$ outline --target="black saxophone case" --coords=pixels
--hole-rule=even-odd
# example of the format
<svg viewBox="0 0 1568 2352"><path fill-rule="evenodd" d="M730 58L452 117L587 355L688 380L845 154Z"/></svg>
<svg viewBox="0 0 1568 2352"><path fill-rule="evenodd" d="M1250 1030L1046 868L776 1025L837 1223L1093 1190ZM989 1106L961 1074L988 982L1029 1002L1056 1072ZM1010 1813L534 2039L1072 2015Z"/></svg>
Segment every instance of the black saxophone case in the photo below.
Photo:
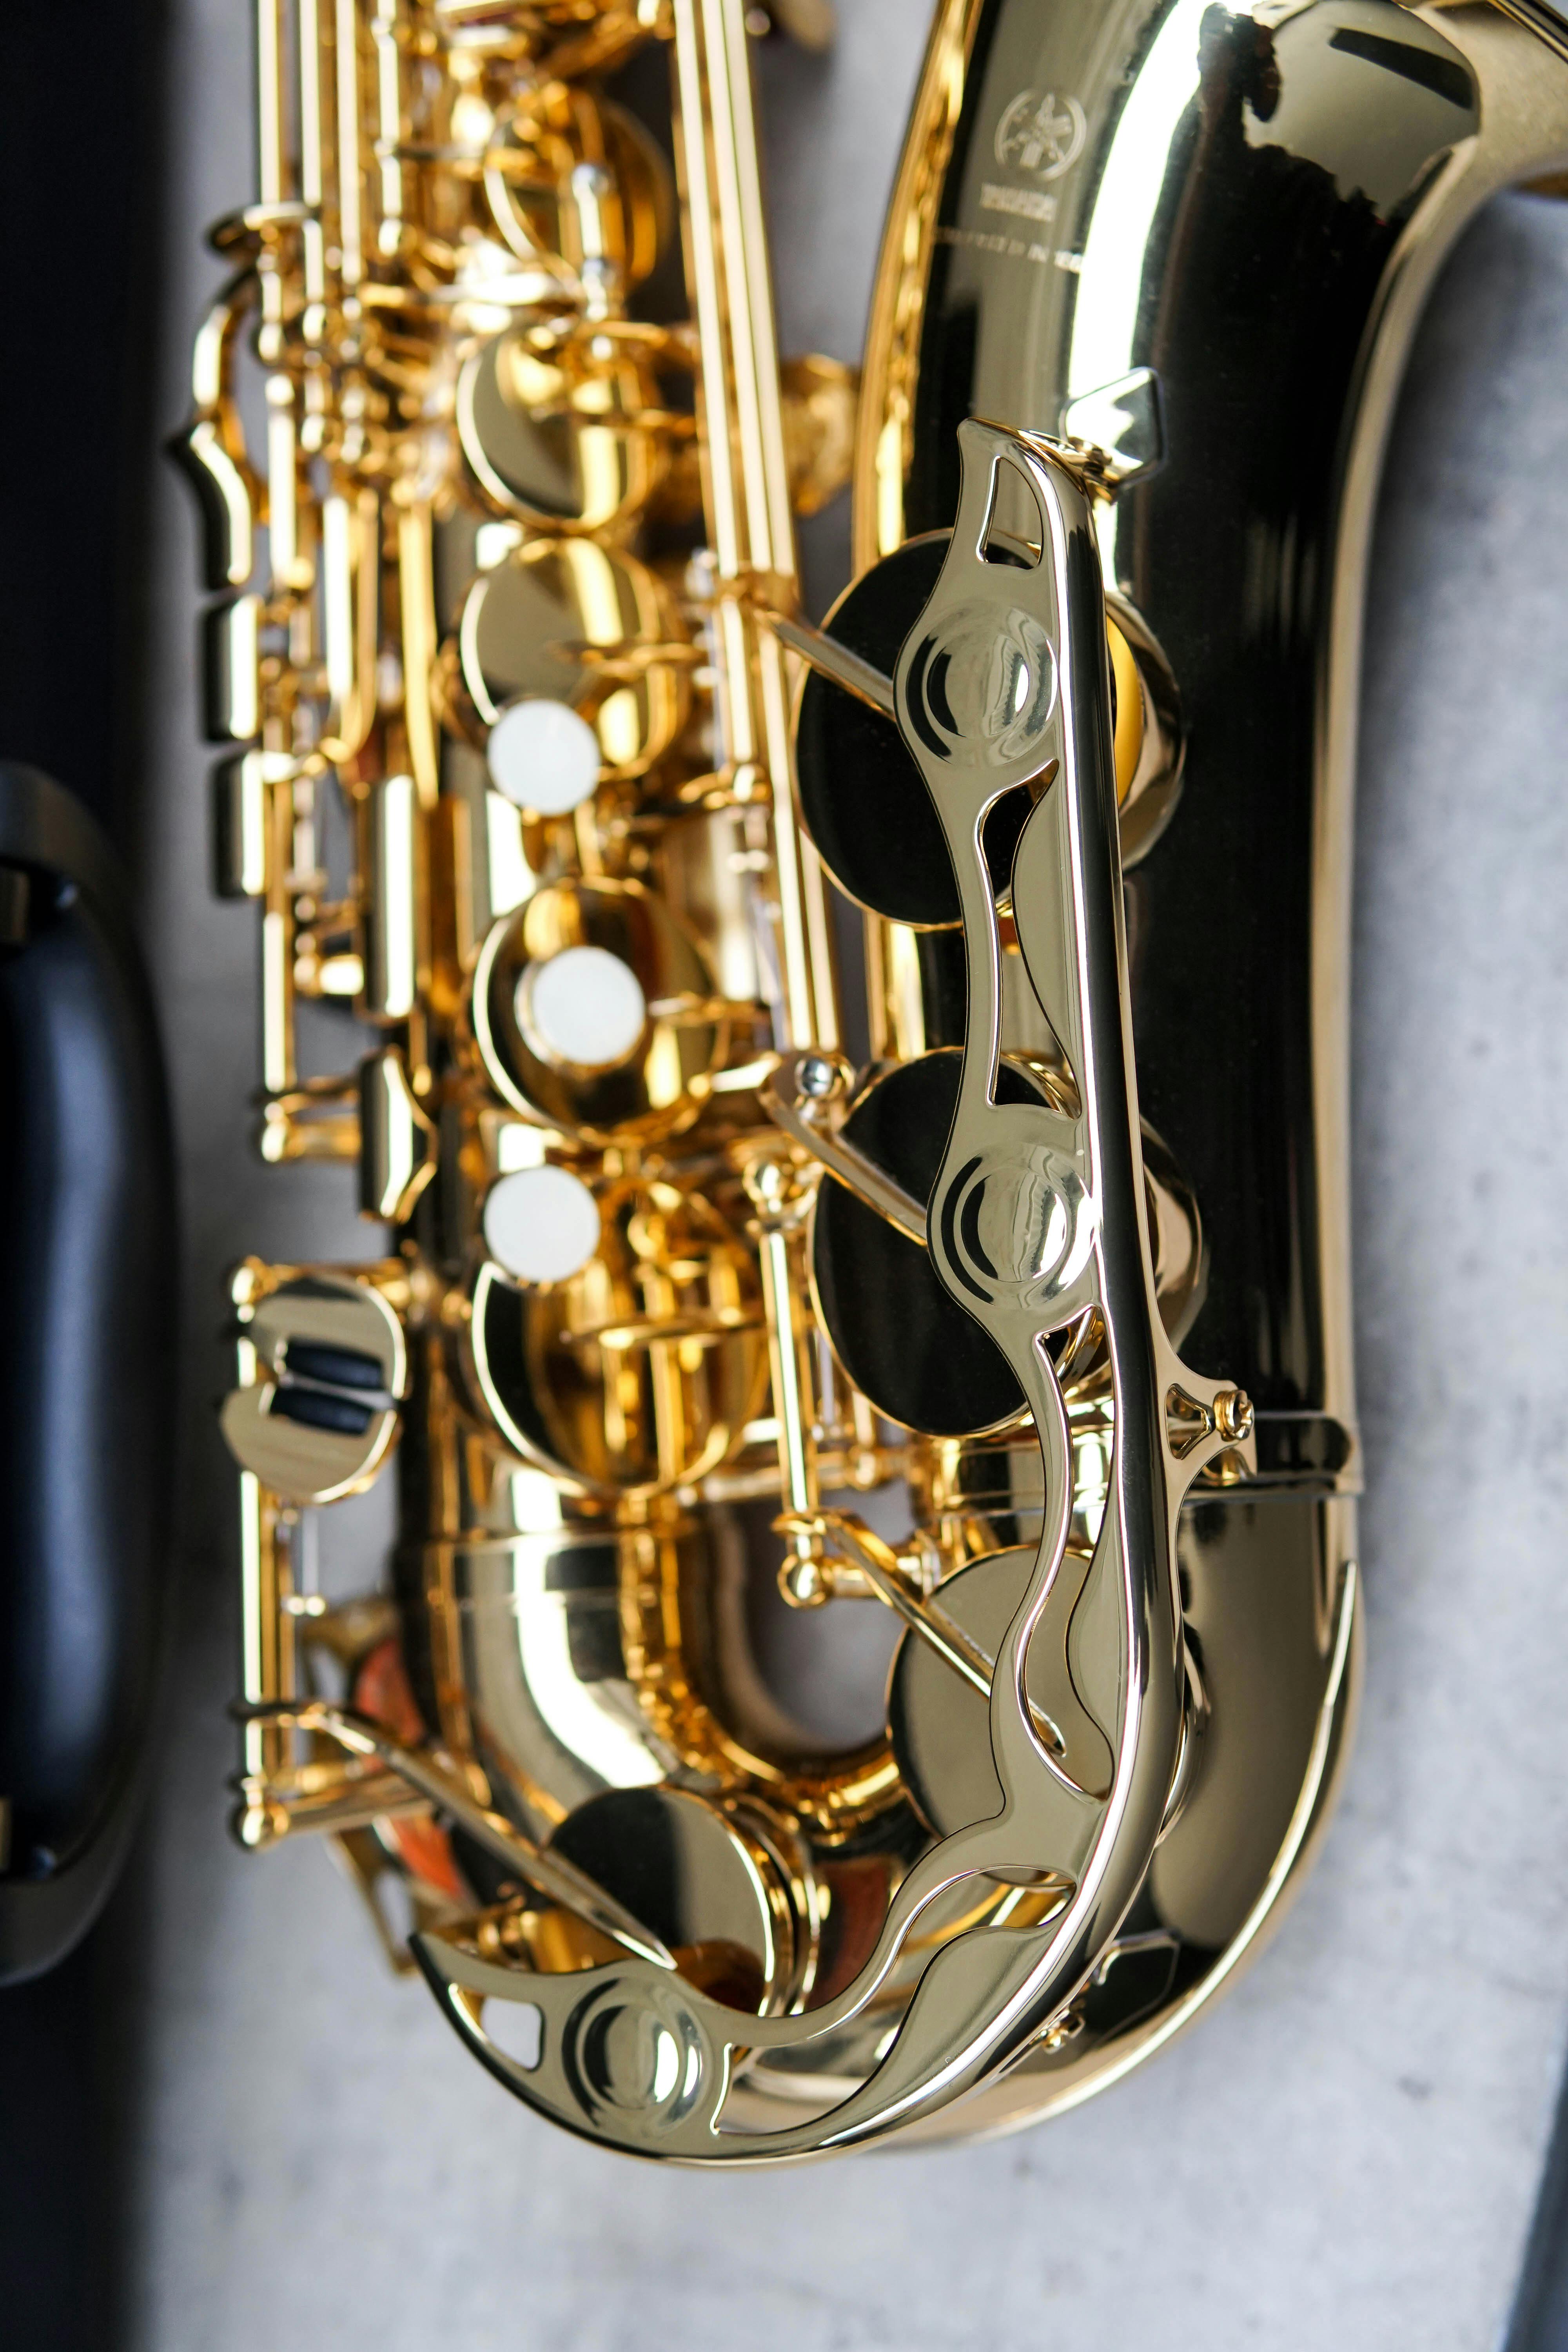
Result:
<svg viewBox="0 0 1568 2352"><path fill-rule="evenodd" d="M132 1834L156 1691L167 1586L175 1387L174 1184L169 1110L153 1002L120 874L105 837L79 803L36 770L0 762L0 1986L50 1968L85 1932L107 1895Z"/></svg>

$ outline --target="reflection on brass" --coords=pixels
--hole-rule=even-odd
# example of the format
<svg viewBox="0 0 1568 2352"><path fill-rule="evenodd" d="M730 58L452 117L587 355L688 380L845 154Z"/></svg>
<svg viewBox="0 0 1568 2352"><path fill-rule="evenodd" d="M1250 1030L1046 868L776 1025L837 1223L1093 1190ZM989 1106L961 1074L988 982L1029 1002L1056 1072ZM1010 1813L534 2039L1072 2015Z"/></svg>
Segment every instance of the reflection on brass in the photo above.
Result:
<svg viewBox="0 0 1568 2352"><path fill-rule="evenodd" d="M685 722L689 648L675 598L654 572L618 548L589 540L542 538L525 541L474 580L465 598L451 656L481 737L509 702L523 695L550 697L569 703L595 726L606 770L616 778L639 777L668 752ZM461 724L461 704L450 715Z"/></svg>
<svg viewBox="0 0 1568 2352"><path fill-rule="evenodd" d="M398 1224L405 1222L437 1167L432 1124L414 1093L403 1061L396 1048L388 1047L366 1059L360 1071L361 1212Z"/></svg>
<svg viewBox="0 0 1568 2352"><path fill-rule="evenodd" d="M406 1356L400 1320L379 1289L332 1273L253 1276L246 1269L234 1286L240 1330L241 1380L222 1408L224 1433L239 1463L280 1498L294 1505L325 1504L361 1491L374 1480L396 1439L399 1423L397 1402L406 1391Z"/></svg>
<svg viewBox="0 0 1568 2352"><path fill-rule="evenodd" d="M1177 688L1167 660L1141 615L1125 599L1107 594L1107 638L1111 667L1114 709L1113 740L1121 856L1124 867L1134 865L1152 849L1174 810L1184 762L1184 730Z"/></svg>
<svg viewBox="0 0 1568 2352"><path fill-rule="evenodd" d="M816 353L785 363L781 373L783 415L791 499L797 515L809 516L820 511L848 484L852 467L858 381L856 373L837 362Z"/></svg>
<svg viewBox="0 0 1568 2352"><path fill-rule="evenodd" d="M565 1855L537 1847L476 1801L436 1759L409 1752L375 1725L319 1700L259 1706L243 1710L250 1719L289 1728L321 1731L353 1753L377 1759L499 1861L581 1920L616 1948L666 1970L673 1965L668 1948L629 1911Z"/></svg>
<svg viewBox="0 0 1568 2352"><path fill-rule="evenodd" d="M666 901L638 881L564 879L540 888L514 916L500 920L481 951L473 981L473 1029L486 1076L498 1095L542 1124L599 1139L667 1132L695 1118L728 1050L731 1024L695 940L673 917ZM563 952L588 947L614 959L633 976L647 1008L646 1019L629 1051L602 1070L554 1055L528 1015L529 981Z"/></svg>
<svg viewBox="0 0 1568 2352"><path fill-rule="evenodd" d="M241 1266L231 1287L237 1375L222 1422L240 1467L243 1647L237 1835L252 1851L319 1829L489 2072L536 2108L609 2147L709 2165L1016 2128L1115 2080L1199 2011L1279 1920L1326 1824L1354 1715L1361 1643L1347 1228L1346 922L1361 603L1379 454L1421 296L1466 217L1496 186L1568 172L1565 46L1514 3L1421 13L1381 0L1041 9L1033 0L941 0L890 214L862 371L776 353L751 78L765 15L808 47L832 37L822 0L258 3L258 200L216 232L232 275L197 335L188 456L204 498L218 886L261 921L260 1149L338 1164L387 1244L363 1265ZM886 1691L830 1738L768 1663L782 1589L791 1640L897 1639ZM386 1576L322 1592L311 1514L391 1476L402 1517ZM819 629L799 611L793 524L853 479L857 582ZM869 1035L846 1016L837 958L843 914L864 934ZM662 52L672 105L626 110Z"/></svg>
<svg viewBox="0 0 1568 2352"><path fill-rule="evenodd" d="M655 404L653 380L634 356L618 354L608 366L550 335L507 331L489 342L468 362L458 386L458 413L464 451L479 480L499 507L534 525L600 530L613 525L645 504L660 479L660 450L641 419Z"/></svg>
<svg viewBox="0 0 1568 2352"><path fill-rule="evenodd" d="M936 1662L930 1646L906 1638L895 1659L889 1695L895 1749L916 1807L936 1831L948 1831L999 1810L1002 1798L985 1731L973 1699L953 1693L946 1678L932 1670ZM1105 1732L1079 1696L1071 1670L1072 1629L1081 1605L1087 1620L1092 1612L1083 1597L1091 1560L1069 1552L1059 1595L1052 1595L1057 1626L1030 1644L1026 1689L1034 1706L1055 1728L1057 1759L1087 1793L1104 1797L1112 1783L1112 1760ZM958 1570L937 1590L941 1608L976 1643L994 1647L1001 1640L1027 1584L1031 1554L1011 1550L987 1555Z"/></svg>

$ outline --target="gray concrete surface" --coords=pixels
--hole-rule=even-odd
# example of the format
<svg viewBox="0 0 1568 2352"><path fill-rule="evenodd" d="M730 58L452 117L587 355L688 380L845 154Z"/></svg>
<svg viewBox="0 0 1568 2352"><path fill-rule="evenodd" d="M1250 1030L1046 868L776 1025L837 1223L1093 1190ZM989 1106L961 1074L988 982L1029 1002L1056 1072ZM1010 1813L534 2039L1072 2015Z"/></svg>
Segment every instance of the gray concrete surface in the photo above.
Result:
<svg viewBox="0 0 1568 2352"><path fill-rule="evenodd" d="M220 1387L218 1273L240 1250L365 1254L336 1176L261 1171L246 1156L256 951L250 917L207 898L205 766L193 728L193 529L177 484L163 482L150 559L161 600L154 931L184 1143L193 1405L185 1506L186 1628L147 1883L150 2042L138 2144L137 2303L144 2352L274 2352L278 2346L642 2352L645 2347L1035 2347L1484 2352L1505 2322L1568 2028L1568 1265L1561 1171L1568 1161L1568 210L1510 198L1471 232L1435 298L1394 442L1374 571L1357 900L1356 1140L1359 1342L1369 1474L1364 1556L1372 1641L1364 1721L1342 1811L1314 1879L1277 1944L1202 2030L1110 2096L1035 2135L988 2147L726 2180L636 2169L548 2132L468 2064L421 1988L389 1979L348 1892L316 1850L247 1863L224 1838L235 1608L228 1476L205 1406ZM786 341L855 354L887 182L925 14L919 0L842 0L844 44L829 66L777 60L773 165ZM178 154L171 179L165 416L177 417L187 329L216 275L196 226L249 194L248 66L242 0L175 0Z"/></svg>

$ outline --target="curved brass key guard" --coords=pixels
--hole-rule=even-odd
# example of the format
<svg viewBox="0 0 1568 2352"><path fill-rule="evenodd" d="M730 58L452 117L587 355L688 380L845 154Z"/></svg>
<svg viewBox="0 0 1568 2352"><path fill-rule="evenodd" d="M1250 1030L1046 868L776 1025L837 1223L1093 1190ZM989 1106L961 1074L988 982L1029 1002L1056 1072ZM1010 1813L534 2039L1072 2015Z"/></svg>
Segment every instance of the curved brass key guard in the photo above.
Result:
<svg viewBox="0 0 1568 2352"><path fill-rule="evenodd" d="M807 2014L743 2018L647 1959L554 1977L503 1969L438 1936L416 1939L421 1964L481 2059L531 2104L574 2128L628 2150L692 2161L763 2162L866 2141L944 2106L1041 2037L1103 1958L1149 1865L1172 1797L1184 1727L1184 1653L1173 1563L1177 1511L1193 1479L1227 1449L1253 1467L1250 1406L1238 1391L1189 1371L1168 1343L1156 1306L1131 1046L1102 586L1085 491L1047 444L974 420L962 425L963 495L952 541L934 591L899 657L892 698L899 727L940 814L959 888L968 962L968 1019L958 1104L929 1211L928 1244L942 1282L1002 1349L1031 1407L1046 1465L1045 1529L1022 1601L1002 1642L989 1696L990 1737L1003 1810L935 1843L900 1884L870 1959L838 1995ZM1070 1890L1040 1925L975 1927L936 1951L882 2063L852 2095L814 2120L772 2134L726 2122L726 2100L749 2052L820 2043L872 2002L926 1906L957 1882L974 1875ZM1002 925L982 843L988 813L1020 788L1036 798L1014 862L1011 914L1032 985L1062 1047L1077 1091L1077 1111L994 1098L1001 1034ZM1109 1370L1115 1440L1093 1566L1052 1609L1068 1538L1072 1485L1068 1420L1047 1340L1088 1309L1099 1318ZM1097 1593L1099 1636L1074 1663L1081 1699L1109 1732L1115 1765L1109 1793L1087 1793L1040 1740L1024 1695L1030 1643L1064 1644L1079 1593ZM986 543L1003 467L1022 480L1038 513L1038 554L1031 566ZM538 2011L541 2046L532 2066L506 2054L483 2030L482 2003L499 1998Z"/></svg>

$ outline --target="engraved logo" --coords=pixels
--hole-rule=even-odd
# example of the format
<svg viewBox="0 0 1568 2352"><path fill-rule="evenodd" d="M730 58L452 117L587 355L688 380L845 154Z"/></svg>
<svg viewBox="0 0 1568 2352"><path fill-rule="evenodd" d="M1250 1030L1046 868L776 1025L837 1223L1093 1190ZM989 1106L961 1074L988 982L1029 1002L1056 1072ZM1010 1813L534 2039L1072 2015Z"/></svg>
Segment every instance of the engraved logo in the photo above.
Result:
<svg viewBox="0 0 1568 2352"><path fill-rule="evenodd" d="M1083 148L1087 126L1083 110L1077 98L1027 89L1018 93L1005 109L995 130L994 151L997 163L1051 181L1070 168Z"/></svg>

